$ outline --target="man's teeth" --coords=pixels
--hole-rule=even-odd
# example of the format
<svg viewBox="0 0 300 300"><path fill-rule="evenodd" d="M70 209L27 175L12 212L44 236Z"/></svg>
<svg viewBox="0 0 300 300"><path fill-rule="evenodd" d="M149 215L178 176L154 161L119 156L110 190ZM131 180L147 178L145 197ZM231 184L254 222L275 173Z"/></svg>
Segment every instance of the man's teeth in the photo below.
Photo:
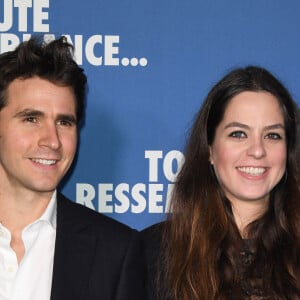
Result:
<svg viewBox="0 0 300 300"><path fill-rule="evenodd" d="M264 173L266 169L265 168L257 167L239 167L238 170L244 173L254 176L258 176Z"/></svg>
<svg viewBox="0 0 300 300"><path fill-rule="evenodd" d="M40 164L47 165L52 165L56 163L56 160L39 159L38 159L32 159L32 161L33 161Z"/></svg>

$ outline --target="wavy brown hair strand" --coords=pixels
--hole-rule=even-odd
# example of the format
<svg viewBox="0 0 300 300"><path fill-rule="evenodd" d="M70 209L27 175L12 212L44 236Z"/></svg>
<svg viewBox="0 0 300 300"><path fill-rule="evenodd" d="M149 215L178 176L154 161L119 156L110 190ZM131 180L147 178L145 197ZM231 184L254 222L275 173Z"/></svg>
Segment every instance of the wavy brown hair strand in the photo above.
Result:
<svg viewBox="0 0 300 300"><path fill-rule="evenodd" d="M263 68L252 66L233 70L215 85L207 96L200 110L196 116L185 151L185 161L176 181L171 203L171 213L165 227L163 238L163 252L165 267L167 271L164 275L167 285L166 292L160 299L185 300L225 300L232 299L232 292L238 299L241 294L239 283L241 279L239 258L242 239L233 217L230 204L219 186L210 163L210 157L209 146L213 143L216 129L221 122L228 103L235 96L244 91L265 92L272 94L278 100L284 116L287 154L286 174L271 192L269 208L266 213L249 225L247 229L257 254L249 268L245 272L251 277L257 269L262 270L263 286L274 299L300 299L300 263L300 207L299 203L300 195L299 170L297 158L297 149L299 141L297 130L297 107L285 87L271 74Z"/></svg>

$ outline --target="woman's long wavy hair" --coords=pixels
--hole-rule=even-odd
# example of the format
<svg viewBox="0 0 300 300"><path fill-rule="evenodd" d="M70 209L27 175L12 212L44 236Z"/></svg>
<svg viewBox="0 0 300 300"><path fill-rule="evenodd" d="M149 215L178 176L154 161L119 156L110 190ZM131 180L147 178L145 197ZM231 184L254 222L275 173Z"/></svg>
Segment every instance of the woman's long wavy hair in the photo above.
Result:
<svg viewBox="0 0 300 300"><path fill-rule="evenodd" d="M224 113L229 102L234 96L245 91L268 92L277 98L282 110L285 122L287 158L285 175L270 193L269 206L265 214L247 226L249 237L254 242L257 255L248 270L249 274L257 269L261 270L262 286L267 291L271 299L300 299L300 189L297 153L297 118L298 112L297 107L286 88L271 74L265 69L253 66L233 70L216 84L209 93L196 117L185 152L185 161L180 172L175 185L171 202L171 213L165 227L163 241L163 260L166 271L162 276L167 287L160 299L190 300L248 299L241 295L239 280L240 255L242 239L233 217L231 206L219 185L210 164L209 146L213 144L216 129L222 120Z"/></svg>

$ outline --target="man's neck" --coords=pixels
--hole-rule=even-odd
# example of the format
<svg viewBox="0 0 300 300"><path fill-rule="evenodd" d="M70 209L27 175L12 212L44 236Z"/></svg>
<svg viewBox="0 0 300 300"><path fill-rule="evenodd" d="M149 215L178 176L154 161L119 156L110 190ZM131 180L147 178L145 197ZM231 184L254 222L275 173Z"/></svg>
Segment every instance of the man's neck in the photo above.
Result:
<svg viewBox="0 0 300 300"><path fill-rule="evenodd" d="M7 189L0 189L0 223L4 226L10 231L11 235L11 240L10 245L16 254L17 259L19 264L20 263L25 253L24 243L22 239L22 232L25 227L41 217L45 211L51 199L53 192L47 193L37 193L27 192L27 193L14 190L7 194Z"/></svg>
<svg viewBox="0 0 300 300"><path fill-rule="evenodd" d="M45 193L29 192L12 191L11 193L1 192L6 190L0 188L0 222L13 233L22 231L24 227L38 219L42 215L46 209L51 199L53 192Z"/></svg>

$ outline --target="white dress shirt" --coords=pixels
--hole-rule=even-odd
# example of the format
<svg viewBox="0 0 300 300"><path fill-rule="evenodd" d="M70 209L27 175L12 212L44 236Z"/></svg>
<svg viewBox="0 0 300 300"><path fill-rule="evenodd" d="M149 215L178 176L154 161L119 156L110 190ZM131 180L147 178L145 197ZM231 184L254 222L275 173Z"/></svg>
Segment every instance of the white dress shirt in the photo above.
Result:
<svg viewBox="0 0 300 300"><path fill-rule="evenodd" d="M44 213L39 219L25 227L22 232L22 237L25 248L25 253L19 265L18 264L16 255L10 246L11 238L11 232L0 223L0 300L49 300L50 298L52 279L54 252L56 232L56 193L55 191Z"/></svg>

